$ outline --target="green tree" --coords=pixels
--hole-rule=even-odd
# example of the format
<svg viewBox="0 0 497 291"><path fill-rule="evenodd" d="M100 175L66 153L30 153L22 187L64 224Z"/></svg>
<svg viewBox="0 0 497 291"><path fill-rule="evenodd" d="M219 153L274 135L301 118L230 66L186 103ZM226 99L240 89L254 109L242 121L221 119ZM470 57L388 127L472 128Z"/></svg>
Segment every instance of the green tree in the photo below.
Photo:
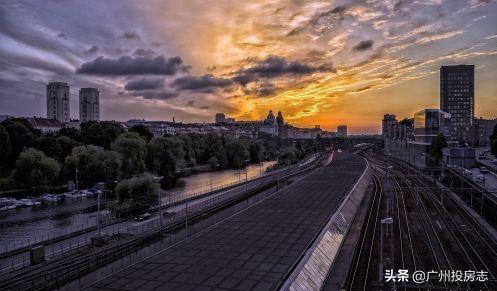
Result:
<svg viewBox="0 0 497 291"><path fill-rule="evenodd" d="M7 131L4 127L0 125L0 174L3 174L9 170L8 164L10 159L10 155L12 154L12 149L9 135Z"/></svg>
<svg viewBox="0 0 497 291"><path fill-rule="evenodd" d="M194 167L196 164L196 156L194 148L193 142L189 135L183 134L177 136L183 143L183 150L185 154L185 155L184 159L187 166Z"/></svg>
<svg viewBox="0 0 497 291"><path fill-rule="evenodd" d="M35 144L35 148L39 150L44 152L47 156L52 158L57 159L59 158L61 154L61 150L60 146L57 142L56 138L52 136L48 135L43 135L45 136L38 137L36 140Z"/></svg>
<svg viewBox="0 0 497 291"><path fill-rule="evenodd" d="M216 157L212 156L214 157L209 158L209 161L208 159L207 164L209 164L211 168L211 169L216 170L220 167L218 166L220 166L218 161Z"/></svg>
<svg viewBox="0 0 497 291"><path fill-rule="evenodd" d="M14 177L23 187L45 186L51 186L55 180L56 181L60 171L60 166L56 160L48 157L41 151L32 148L28 148L21 152L15 164L15 168Z"/></svg>
<svg viewBox="0 0 497 291"><path fill-rule="evenodd" d="M184 166L185 163L184 158L185 154L182 140L176 137L154 137L149 143L147 147L148 148L146 160L147 168L152 172L163 177L161 184L162 188L168 188L169 185L174 186L177 178L176 170Z"/></svg>
<svg viewBox="0 0 497 291"><path fill-rule="evenodd" d="M298 155L298 150L294 148L287 148L280 151L280 153L278 155L278 165L283 166L296 163L299 160Z"/></svg>
<svg viewBox="0 0 497 291"><path fill-rule="evenodd" d="M493 133L489 136L490 142L491 146L493 142L496 138L497 140L497 124L496 124L493 129Z"/></svg>
<svg viewBox="0 0 497 291"><path fill-rule="evenodd" d="M225 141L219 136L215 134L209 134L204 137L205 154L204 161L208 161L212 157L216 158L221 168L226 168L229 164L226 147L225 146Z"/></svg>
<svg viewBox="0 0 497 291"><path fill-rule="evenodd" d="M432 160L435 165L438 165L443 156L443 152L442 149L448 146L447 142L443 134L438 134L437 136L432 142L429 148L429 153Z"/></svg>
<svg viewBox="0 0 497 291"><path fill-rule="evenodd" d="M252 140L249 142L249 146L248 151L249 149L250 162L254 163L258 163L264 160L264 148L261 142Z"/></svg>
<svg viewBox="0 0 497 291"><path fill-rule="evenodd" d="M497 157L497 138L493 140L491 146L491 152L493 156L494 154L494 157Z"/></svg>
<svg viewBox="0 0 497 291"><path fill-rule="evenodd" d="M82 139L85 144L91 144L103 147L105 149L109 149L112 143L123 131L119 125L111 122L104 122L88 121L90 122L85 122L80 125L81 129L81 133Z"/></svg>
<svg viewBox="0 0 497 291"><path fill-rule="evenodd" d="M78 129L70 127L61 128L57 133L58 138L59 137L63 137L64 136L76 141L81 142L83 141L81 134L81 133Z"/></svg>
<svg viewBox="0 0 497 291"><path fill-rule="evenodd" d="M249 152L247 148L247 146L242 140L238 139L234 139L227 143L226 148L227 155L230 167L231 166L237 168L239 168L245 165L247 160L249 159Z"/></svg>
<svg viewBox="0 0 497 291"><path fill-rule="evenodd" d="M61 136L56 139L57 146L60 148L60 154L59 158L62 162L69 155L70 155L74 147L82 145L81 144L81 143L67 136Z"/></svg>
<svg viewBox="0 0 497 291"><path fill-rule="evenodd" d="M8 133L10 141L11 147L11 153L9 161L10 164L13 164L25 147L33 147L35 140L35 135L25 124L21 122L17 122L8 120L8 123L4 121L5 128Z"/></svg>
<svg viewBox="0 0 497 291"><path fill-rule="evenodd" d="M122 164L120 156L117 152L111 151L107 151L100 147L90 145L86 146L78 146L73 149L71 155L66 157L64 171L66 179L71 180L75 179L76 168L78 171L78 179L81 186L92 186L98 182L106 182L119 180L121 176L121 168Z"/></svg>
<svg viewBox="0 0 497 291"><path fill-rule="evenodd" d="M284 147L283 145L283 141L278 137L267 134L262 133L261 135L260 133L260 138L263 142L263 144L265 151L265 156L268 156L268 158L273 159L277 157L280 150Z"/></svg>
<svg viewBox="0 0 497 291"><path fill-rule="evenodd" d="M130 132L134 132L138 134L147 142L151 140L153 136L153 135L145 125L135 125L131 127L130 127L128 131Z"/></svg>
<svg viewBox="0 0 497 291"><path fill-rule="evenodd" d="M158 191L160 191L156 184L152 175L147 173L142 175L123 180L118 183L115 190L118 196L119 203L130 202L130 212L136 213L137 212L148 209L151 207L156 205L158 200Z"/></svg>
<svg viewBox="0 0 497 291"><path fill-rule="evenodd" d="M138 134L134 132L128 132L120 135L111 146L112 150L116 151L121 155L122 165L122 172L124 177L127 178L131 177L132 175L142 173L145 169L145 159L147 150L147 146L145 142L142 137Z"/></svg>

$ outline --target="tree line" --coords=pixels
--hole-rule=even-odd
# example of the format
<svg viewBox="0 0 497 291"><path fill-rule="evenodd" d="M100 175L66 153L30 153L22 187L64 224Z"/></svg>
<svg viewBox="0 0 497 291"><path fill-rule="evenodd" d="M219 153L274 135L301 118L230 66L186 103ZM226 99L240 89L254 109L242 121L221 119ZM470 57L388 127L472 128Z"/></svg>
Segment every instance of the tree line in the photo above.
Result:
<svg viewBox="0 0 497 291"><path fill-rule="evenodd" d="M237 168L242 167L247 163L256 163L266 160L278 159L278 164L294 163L308 153L316 150L315 141L299 141L290 145L287 141L274 136L264 135L257 139L245 139L211 133L205 135L195 134L185 134L158 136L154 137L147 127L138 124L125 131L119 124L112 122L86 122L81 124L80 129L64 128L55 133L43 133L33 128L27 120L18 118L5 120L0 125L0 190L35 188L43 190L56 185L64 185L67 181L76 179L77 174L80 187L90 187L99 182L115 182L131 178L146 172L161 177L160 184L162 188L174 187L180 175L180 169L206 164L215 169Z"/></svg>

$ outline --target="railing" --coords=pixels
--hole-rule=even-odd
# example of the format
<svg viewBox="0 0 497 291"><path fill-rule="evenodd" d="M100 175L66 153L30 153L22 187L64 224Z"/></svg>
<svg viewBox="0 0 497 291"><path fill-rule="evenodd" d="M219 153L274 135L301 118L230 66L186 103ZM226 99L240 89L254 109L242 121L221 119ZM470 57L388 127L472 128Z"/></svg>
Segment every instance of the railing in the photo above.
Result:
<svg viewBox="0 0 497 291"><path fill-rule="evenodd" d="M140 235L124 242L87 255L76 257L61 263L55 263L54 265L40 266L35 270L27 270L23 273L12 274L1 279L0 290L8 289L19 290L40 290L50 288L57 288L73 280L84 276L123 257L137 252L147 245L160 238L164 238L164 235L180 231L184 228L184 240L191 234L191 225L197 222L201 225L205 218L217 214L220 210L230 207L241 208L236 212L229 212L230 216L242 211L252 204L246 203L237 203L274 186L281 180L304 173L313 169L321 163L323 159L319 159L309 167L289 173L280 177L270 176L263 177L262 183L255 184L246 189L241 187L243 191L235 189L231 192L222 194L192 206L184 208L173 217L168 217L164 219L162 226L156 220L141 227ZM205 224L199 230L205 230ZM269 195L273 193L265 193Z"/></svg>
<svg viewBox="0 0 497 291"><path fill-rule="evenodd" d="M67 229L63 231L43 232L39 236L35 234L34 239L14 240L10 242L7 241L3 247L0 246L0 259L9 258L20 253L29 251L32 247L54 243L79 235L95 231L98 227L97 223L92 224L84 224L76 226L72 229ZM168 197L169 200L161 206L162 210L167 208L217 193L229 190L264 178L270 176L278 175L284 172L291 171L310 164L316 160L315 156L310 156L309 160L270 172L262 173L260 175L247 180L243 179L242 182L238 181L221 185L214 186L211 188L200 191ZM129 218L107 219L99 226L105 227L123 222L129 220ZM14 264L13 261L9 264L11 270L22 267L29 264L29 260L23 260L23 263ZM64 249L72 250L72 245L68 243L67 247L61 247ZM158 207L153 207L151 212L158 211ZM0 262L0 275L2 272L2 267Z"/></svg>

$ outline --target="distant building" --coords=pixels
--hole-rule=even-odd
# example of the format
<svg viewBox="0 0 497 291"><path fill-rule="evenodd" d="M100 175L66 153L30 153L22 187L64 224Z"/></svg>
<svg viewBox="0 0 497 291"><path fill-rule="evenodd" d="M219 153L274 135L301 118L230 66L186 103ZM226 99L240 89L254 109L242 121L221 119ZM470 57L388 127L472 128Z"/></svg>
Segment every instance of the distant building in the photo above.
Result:
<svg viewBox="0 0 497 291"><path fill-rule="evenodd" d="M440 70L440 109L445 112L451 114L451 124L450 128L451 134L451 139L463 143L471 144L473 141L473 136L474 129L472 128L474 119L474 65L459 65L455 66L442 66Z"/></svg>
<svg viewBox="0 0 497 291"><path fill-rule="evenodd" d="M446 139L450 141L450 135L451 115L441 110L437 109L424 109L414 114L414 140L417 142L427 143L430 144L439 134L443 134Z"/></svg>
<svg viewBox="0 0 497 291"><path fill-rule="evenodd" d="M397 122L396 115L392 114L385 114L383 119L382 122L382 134L385 138L388 135L389 127L393 125L397 124Z"/></svg>
<svg viewBox="0 0 497 291"><path fill-rule="evenodd" d="M281 111L278 111L278 114L276 119L277 121L277 128L278 136L281 138L285 138L287 137L286 133L286 129L283 116Z"/></svg>
<svg viewBox="0 0 497 291"><path fill-rule="evenodd" d="M215 118L215 123L220 124L222 124L226 122L226 118L224 113L216 113Z"/></svg>
<svg viewBox="0 0 497 291"><path fill-rule="evenodd" d="M79 92L79 116L81 122L94 121L100 121L99 100L99 91L94 88L81 88Z"/></svg>
<svg viewBox="0 0 497 291"><path fill-rule="evenodd" d="M259 129L260 132L264 132L271 135L278 135L278 125L277 120L272 111L273 110L270 110L266 118L260 126Z"/></svg>
<svg viewBox="0 0 497 291"><path fill-rule="evenodd" d="M15 117L8 115L0 115L0 122L2 122L8 119L11 119Z"/></svg>
<svg viewBox="0 0 497 291"><path fill-rule="evenodd" d="M476 166L476 153L475 148L456 148L448 147L443 149L442 148L443 154L443 159L442 161L444 165L458 166L466 168L471 168Z"/></svg>
<svg viewBox="0 0 497 291"><path fill-rule="evenodd" d="M341 125L337 126L337 135L340 136L346 136L348 135L347 126L348 125Z"/></svg>
<svg viewBox="0 0 497 291"><path fill-rule="evenodd" d="M473 139L474 137L473 143L474 145L483 146L489 146L490 144L490 137L493 133L494 128L497 124L497 119L492 120L486 119L484 119L480 117L481 118L475 118L474 121L473 126L474 130Z"/></svg>
<svg viewBox="0 0 497 291"><path fill-rule="evenodd" d="M229 125L230 124L234 124L235 123L235 119L233 118L226 118L225 122Z"/></svg>
<svg viewBox="0 0 497 291"><path fill-rule="evenodd" d="M388 144L389 150L394 156L398 157L419 168L425 168L433 166L433 162L429 154L429 150L431 143L439 134L443 134L447 140L450 140L450 114L444 112L439 109L424 109L414 114L414 140L398 140L389 145Z"/></svg>
<svg viewBox="0 0 497 291"><path fill-rule="evenodd" d="M32 127L39 130L43 133L56 132L65 126L62 123L54 119L46 118L31 117L25 119L30 123Z"/></svg>
<svg viewBox="0 0 497 291"><path fill-rule="evenodd" d="M67 123L70 119L70 96L69 87L67 83L57 82L50 82L47 86L47 118L56 120L62 123Z"/></svg>

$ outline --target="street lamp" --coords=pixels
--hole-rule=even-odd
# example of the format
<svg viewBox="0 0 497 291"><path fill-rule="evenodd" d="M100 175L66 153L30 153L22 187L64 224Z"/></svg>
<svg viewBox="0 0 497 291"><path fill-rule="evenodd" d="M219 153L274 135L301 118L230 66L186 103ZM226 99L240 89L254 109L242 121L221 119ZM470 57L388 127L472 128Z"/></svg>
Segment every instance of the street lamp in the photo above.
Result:
<svg viewBox="0 0 497 291"><path fill-rule="evenodd" d="M246 183L248 180L248 162L251 160L247 159L245 161L245 165L246 179Z"/></svg>
<svg viewBox="0 0 497 291"><path fill-rule="evenodd" d="M162 233L162 208L161 193L161 189L159 184L157 188L158 190L158 205L159 219L160 229ZM163 176L159 176L154 178L154 180L158 183L160 183L161 179L163 179Z"/></svg>
<svg viewBox="0 0 497 291"><path fill-rule="evenodd" d="M78 185L78 170L76 167L75 172L75 176L76 184L75 182L76 186L76 190L79 190Z"/></svg>
<svg viewBox="0 0 497 291"><path fill-rule="evenodd" d="M213 187L213 181L212 170L210 173L210 190L212 193ZM221 165L217 164L215 165L215 169L216 169Z"/></svg>
<svg viewBox="0 0 497 291"><path fill-rule="evenodd" d="M380 230L381 228L381 232L380 249L381 247L380 254L379 274L379 280L380 282L383 281L384 277L383 271L384 273L383 258L383 231L383 225L388 225L393 223L393 218L391 217L389 217L381 220L381 225Z"/></svg>

